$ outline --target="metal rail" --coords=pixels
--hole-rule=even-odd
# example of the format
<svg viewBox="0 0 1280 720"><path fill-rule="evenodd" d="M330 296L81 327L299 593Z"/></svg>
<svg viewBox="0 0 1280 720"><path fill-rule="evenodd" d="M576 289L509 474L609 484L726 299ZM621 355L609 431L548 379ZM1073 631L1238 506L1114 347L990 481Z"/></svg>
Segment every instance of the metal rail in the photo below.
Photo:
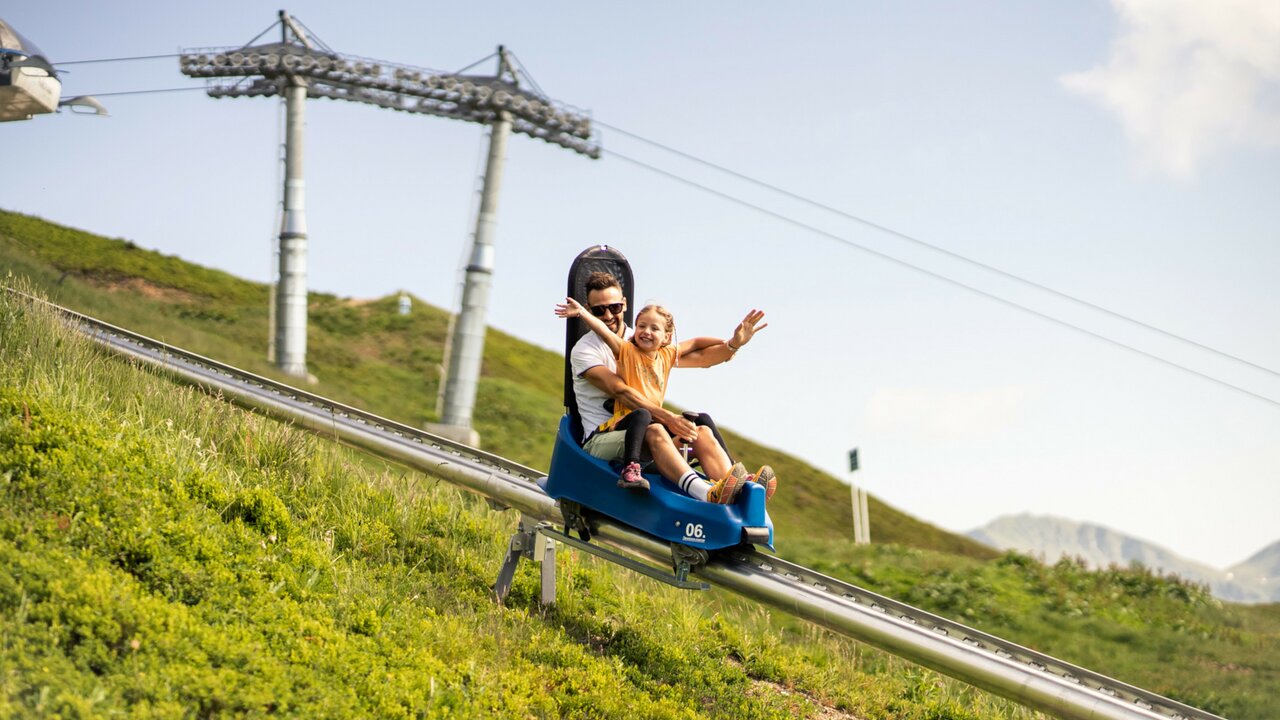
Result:
<svg viewBox="0 0 1280 720"><path fill-rule="evenodd" d="M721 552L695 571L700 577L736 594L774 607L1021 704L1065 720L1223 720L1212 714L1124 683L752 549ZM109 350L219 395L236 404L297 425L445 479L485 496L496 507L517 509L528 517L551 522L561 521L559 507L535 484L544 474L514 462L230 366L30 297L30 301L51 307ZM662 565L670 561L670 545L632 528L593 517L593 536L615 547Z"/></svg>

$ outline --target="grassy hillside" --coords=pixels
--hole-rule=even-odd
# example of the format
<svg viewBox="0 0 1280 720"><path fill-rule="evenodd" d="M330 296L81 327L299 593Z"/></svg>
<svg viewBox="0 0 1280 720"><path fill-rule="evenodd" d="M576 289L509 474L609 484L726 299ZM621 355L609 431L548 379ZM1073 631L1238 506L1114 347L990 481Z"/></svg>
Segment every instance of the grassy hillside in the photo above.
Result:
<svg viewBox="0 0 1280 720"><path fill-rule="evenodd" d="M233 365L292 383L267 363L267 287L137 247L124 240L112 240L28 216L0 211L0 266L31 279L53 302ZM394 295L365 303L314 292L309 299L308 368L320 381L314 392L416 426L433 420L448 320L447 313L418 300L411 315L399 316ZM537 468L548 468L554 430L562 411L563 357L492 329L488 330L474 422L486 449ZM834 478L797 459L733 433L724 427L729 446L750 465L771 463L786 485L770 505L782 549L792 536L841 538L851 533L850 506L828 499L847 496L847 488ZM870 512L876 517L876 540L984 558L996 556L989 548L917 520L872 498Z"/></svg>
<svg viewBox="0 0 1280 720"><path fill-rule="evenodd" d="M109 357L43 312L0 293L0 717L349 717L944 718L1033 717L1021 709L810 627L801 627L730 596L676 591L575 553L559 553L557 605L539 608L536 568L524 564L506 606L495 604L488 594L514 520L436 480L364 459L350 450L242 411Z"/></svg>
<svg viewBox="0 0 1280 720"><path fill-rule="evenodd" d="M494 608L486 594L513 523L439 484L249 417L99 358L79 343L27 318L0 298L0 581L0 717L62 706L66 715L148 707L267 712L267 705L237 705L214 689L224 682L257 698L293 698L277 712L298 712L337 693L353 715L396 715L379 703L463 714L512 716L620 714L626 708L658 716L709 716L1021 717L1021 711L800 623L715 594L683 595L567 552L561 559L560 605L547 615L535 608L532 570L523 570L509 609ZM835 480L736 435L731 444L751 461L771 461L789 482L772 507L785 557L1095 670L1238 720L1280 717L1280 606L1233 606L1217 602L1204 589L1134 567L1091 572L1070 561L1047 567L1015 554L999 556L878 505L877 546L855 547L847 540L848 508L816 502ZM233 277L21 215L0 213L0 270L27 276L57 302L264 374L266 290ZM415 424L430 419L446 317L419 302L411 317L396 316L391 297L365 304L313 294L309 362L324 394ZM560 397L560 357L490 330L477 423L489 449L544 468ZM318 623L308 643L286 629L303 617ZM213 637L224 629L252 652L234 654ZM144 615L123 617L100 611L120 602ZM89 574L101 581L97 590L70 583ZM177 627L196 640L166 637Z"/></svg>

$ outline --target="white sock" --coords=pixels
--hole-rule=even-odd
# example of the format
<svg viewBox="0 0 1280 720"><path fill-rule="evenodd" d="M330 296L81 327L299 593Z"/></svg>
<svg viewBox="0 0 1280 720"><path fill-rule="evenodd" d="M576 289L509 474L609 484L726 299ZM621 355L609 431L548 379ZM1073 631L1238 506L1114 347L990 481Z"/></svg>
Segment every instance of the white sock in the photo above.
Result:
<svg viewBox="0 0 1280 720"><path fill-rule="evenodd" d="M680 478L679 487L689 495L701 501L707 501L708 493L712 486L695 472L691 470Z"/></svg>

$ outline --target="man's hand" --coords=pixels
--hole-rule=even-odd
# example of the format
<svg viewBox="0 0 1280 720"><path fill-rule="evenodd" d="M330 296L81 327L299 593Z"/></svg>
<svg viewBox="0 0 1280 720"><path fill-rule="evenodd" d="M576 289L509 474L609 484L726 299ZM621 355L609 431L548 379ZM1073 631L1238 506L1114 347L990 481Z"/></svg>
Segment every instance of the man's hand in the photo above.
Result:
<svg viewBox="0 0 1280 720"><path fill-rule="evenodd" d="M572 297L566 297L566 303L555 305L555 313L558 317L567 318L579 317L586 314L585 308Z"/></svg>
<svg viewBox="0 0 1280 720"><path fill-rule="evenodd" d="M700 429L696 424L682 415L674 413L664 408L650 404L638 393L628 386L619 382L620 386L617 390L617 397L637 407L644 407L649 410L654 421L663 425L673 436L675 440L691 443L697 439Z"/></svg>
<svg viewBox="0 0 1280 720"><path fill-rule="evenodd" d="M699 429L695 423L680 415L668 412L664 410L664 414L670 417L660 419L660 421L675 437L675 439L691 443L697 439Z"/></svg>
<svg viewBox="0 0 1280 720"><path fill-rule="evenodd" d="M752 339L755 333L767 327L768 323L759 324L766 314L762 311L753 308L737 326L731 338L727 342L731 351L738 350Z"/></svg>

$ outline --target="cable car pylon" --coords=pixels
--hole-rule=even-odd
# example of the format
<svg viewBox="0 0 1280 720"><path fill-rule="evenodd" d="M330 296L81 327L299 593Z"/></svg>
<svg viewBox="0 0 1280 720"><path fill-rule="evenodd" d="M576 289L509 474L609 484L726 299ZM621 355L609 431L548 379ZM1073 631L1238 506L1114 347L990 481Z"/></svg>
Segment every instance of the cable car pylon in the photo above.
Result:
<svg viewBox="0 0 1280 720"><path fill-rule="evenodd" d="M282 10L279 15L281 41L253 46L274 24L244 46L184 50L178 57L183 74L207 80L209 97L286 97L286 160L284 212L279 239L279 272L276 297L275 363L285 374L306 377L306 298L308 234L305 219L303 167L303 104L306 98L328 98L362 103L399 111L450 118L489 126L489 159L466 272L461 311L454 325L443 392L441 423L432 429L473 446L479 443L471 422L482 357L490 281L494 268L494 240L499 189L507 139L512 133L523 134L597 160L601 153L588 113L545 96L508 49L500 45L496 53L498 66L494 75L450 73L338 53L317 38L301 21Z"/></svg>

